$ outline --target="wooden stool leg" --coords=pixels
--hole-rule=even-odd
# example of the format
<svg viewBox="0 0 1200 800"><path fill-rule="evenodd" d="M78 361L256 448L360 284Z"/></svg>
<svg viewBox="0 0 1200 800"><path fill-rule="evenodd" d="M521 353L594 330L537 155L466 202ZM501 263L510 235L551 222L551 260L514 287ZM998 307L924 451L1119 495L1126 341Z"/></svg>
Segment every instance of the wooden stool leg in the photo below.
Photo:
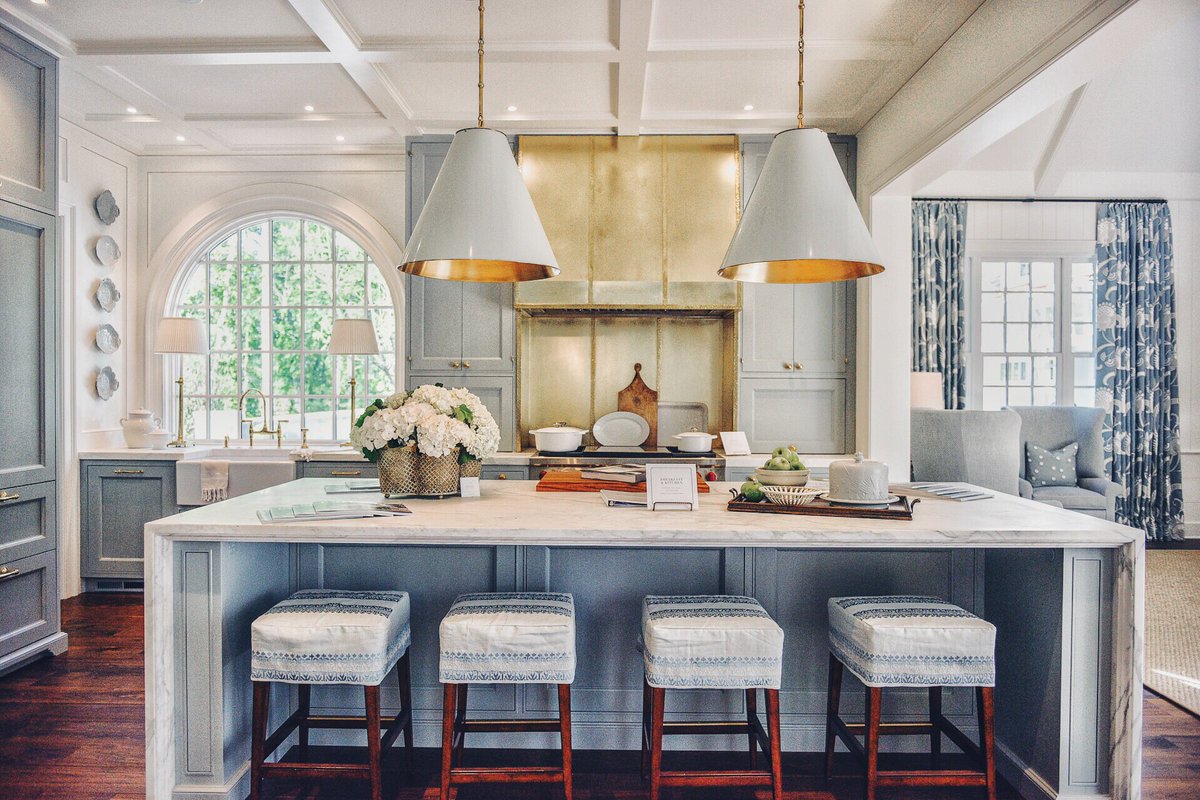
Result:
<svg viewBox="0 0 1200 800"><path fill-rule="evenodd" d="M262 767L265 760L265 746L267 735L267 730L269 707L270 684L262 681L253 681L251 776L250 793L250 800L260 800L263 780Z"/></svg>
<svg viewBox="0 0 1200 800"><path fill-rule="evenodd" d="M650 744L648 731L651 724L652 698L652 689L643 675L643 699L641 739L642 745L640 763L640 773L643 780L647 777L648 756L650 749Z"/></svg>
<svg viewBox="0 0 1200 800"><path fill-rule="evenodd" d="M371 793L372 800L381 800L382 793L381 780L382 776L381 767L381 722L380 685L364 686L366 730Z"/></svg>
<svg viewBox="0 0 1200 800"><path fill-rule="evenodd" d="M832 778L835 747L837 739L833 721L840 713L840 699L843 670L843 664L831 652L829 662L827 697L827 707L825 753L825 778L827 782Z"/></svg>
<svg viewBox="0 0 1200 800"><path fill-rule="evenodd" d="M995 745L994 720L994 687L977 687L977 700L980 729L980 743L985 761L988 800L996 800L997 786L994 751Z"/></svg>
<svg viewBox="0 0 1200 800"><path fill-rule="evenodd" d="M881 689L877 687L867 687L865 745L867 760L866 785L866 800L875 800L878 774L878 758L881 712Z"/></svg>
<svg viewBox="0 0 1200 800"><path fill-rule="evenodd" d="M930 686L929 691L929 719L934 728L930 735L930 750L933 769L939 768L941 759L941 745L942 735L940 725L942 714L942 686Z"/></svg>
<svg viewBox="0 0 1200 800"><path fill-rule="evenodd" d="M398 687L400 693L401 713L407 713L407 718L403 730L403 737L406 754L406 763L411 769L414 744L411 691L411 666L409 650L407 650L398 662L396 668Z"/></svg>
<svg viewBox="0 0 1200 800"><path fill-rule="evenodd" d="M558 684L558 692L561 748L563 775L563 788L565 800L573 800L572 753L571 728L571 715L570 684Z"/></svg>
<svg viewBox="0 0 1200 800"><path fill-rule="evenodd" d="M770 742L770 765L772 777L772 800L783 800L782 786L780 712L779 689L765 689L767 707L768 725L768 734Z"/></svg>
<svg viewBox="0 0 1200 800"><path fill-rule="evenodd" d="M466 717L469 684L463 683L458 685L457 711L456 720L456 726L461 729ZM465 732L459 737L456 752L456 760L459 767L464 766L465 736Z"/></svg>
<svg viewBox="0 0 1200 800"><path fill-rule="evenodd" d="M758 745L756 733L753 726L753 722L757 714L757 689L745 689L746 714L747 724L751 727L748 734L749 754L749 766L752 771L756 766L756 756Z"/></svg>
<svg viewBox="0 0 1200 800"><path fill-rule="evenodd" d="M298 689L298 706L302 716L298 730L298 741L300 753L300 758L303 762L308 760L309 731L310 727L307 720L311 712L311 684L299 684Z"/></svg>
<svg viewBox="0 0 1200 800"><path fill-rule="evenodd" d="M450 781L452 750L456 712L457 687L453 684L448 683L444 685L443 702L443 728L441 774L439 800L449 800L450 792Z"/></svg>
<svg viewBox="0 0 1200 800"><path fill-rule="evenodd" d="M661 786L661 775L665 697L665 689L652 687L652 709L650 773L650 800L660 800Z"/></svg>

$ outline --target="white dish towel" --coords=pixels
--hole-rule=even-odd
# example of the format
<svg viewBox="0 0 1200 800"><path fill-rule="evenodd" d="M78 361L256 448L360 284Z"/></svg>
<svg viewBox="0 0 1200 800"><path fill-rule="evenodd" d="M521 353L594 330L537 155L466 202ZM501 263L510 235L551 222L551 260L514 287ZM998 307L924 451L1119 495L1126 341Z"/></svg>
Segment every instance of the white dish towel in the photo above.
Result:
<svg viewBox="0 0 1200 800"><path fill-rule="evenodd" d="M203 502L208 503L223 501L228 498L229 476L229 461L203 460L200 465L200 479Z"/></svg>

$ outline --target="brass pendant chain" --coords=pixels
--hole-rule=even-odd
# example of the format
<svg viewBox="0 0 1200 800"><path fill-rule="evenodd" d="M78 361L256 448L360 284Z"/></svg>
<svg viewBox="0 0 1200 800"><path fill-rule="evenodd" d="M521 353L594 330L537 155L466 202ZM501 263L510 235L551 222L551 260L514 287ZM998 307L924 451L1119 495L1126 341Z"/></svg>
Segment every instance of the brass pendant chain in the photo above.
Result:
<svg viewBox="0 0 1200 800"><path fill-rule="evenodd" d="M803 110L804 96L804 15L805 5L804 0L800 0L799 5L798 61L798 99L797 128L804 128Z"/></svg>
<svg viewBox="0 0 1200 800"><path fill-rule="evenodd" d="M476 127L484 127L484 0L479 0L479 118L476 122Z"/></svg>

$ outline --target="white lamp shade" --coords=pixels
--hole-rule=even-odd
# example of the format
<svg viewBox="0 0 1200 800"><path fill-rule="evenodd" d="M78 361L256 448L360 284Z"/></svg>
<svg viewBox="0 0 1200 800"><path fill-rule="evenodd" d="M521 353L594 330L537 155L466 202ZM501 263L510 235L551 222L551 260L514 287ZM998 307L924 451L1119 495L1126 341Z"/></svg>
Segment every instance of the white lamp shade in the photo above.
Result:
<svg viewBox="0 0 1200 800"><path fill-rule="evenodd" d="M379 351L376 333L372 321L368 319L335 319L333 325L329 348L330 354L343 355L377 355Z"/></svg>
<svg viewBox="0 0 1200 800"><path fill-rule="evenodd" d="M208 354L208 338L205 324L199 319L176 317L165 317L160 320L155 339L155 354Z"/></svg>
<svg viewBox="0 0 1200 800"><path fill-rule="evenodd" d="M910 402L911 408L937 409L945 409L942 374L938 372L913 372L911 376L910 391Z"/></svg>
<svg viewBox="0 0 1200 800"><path fill-rule="evenodd" d="M873 275L883 271L882 260L864 222L825 132L814 128L796 128L779 133L773 141L759 177L726 254L720 275L737 280L773 283L809 283L845 280Z"/></svg>
<svg viewBox="0 0 1200 800"><path fill-rule="evenodd" d="M553 277L559 273L558 264L504 133L487 128L470 128L457 132L408 242L401 271L425 277L482 282L508 282Z"/></svg>

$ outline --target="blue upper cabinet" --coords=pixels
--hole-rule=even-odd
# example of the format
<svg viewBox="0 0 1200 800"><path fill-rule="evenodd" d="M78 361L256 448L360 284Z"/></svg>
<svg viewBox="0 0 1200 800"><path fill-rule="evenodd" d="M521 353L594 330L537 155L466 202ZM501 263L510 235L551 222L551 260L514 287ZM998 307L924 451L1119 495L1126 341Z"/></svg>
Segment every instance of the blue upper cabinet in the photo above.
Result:
<svg viewBox="0 0 1200 800"><path fill-rule="evenodd" d="M56 215L57 159L57 113L42 113L48 109L57 109L57 59L0 26L0 109L4 118L0 125L0 199Z"/></svg>
<svg viewBox="0 0 1200 800"><path fill-rule="evenodd" d="M407 369L411 372L456 374L513 374L515 370L515 319L512 284L486 284L408 277L408 304ZM432 187L450 144L449 138L440 137L434 140L409 142L408 223L410 233Z"/></svg>

